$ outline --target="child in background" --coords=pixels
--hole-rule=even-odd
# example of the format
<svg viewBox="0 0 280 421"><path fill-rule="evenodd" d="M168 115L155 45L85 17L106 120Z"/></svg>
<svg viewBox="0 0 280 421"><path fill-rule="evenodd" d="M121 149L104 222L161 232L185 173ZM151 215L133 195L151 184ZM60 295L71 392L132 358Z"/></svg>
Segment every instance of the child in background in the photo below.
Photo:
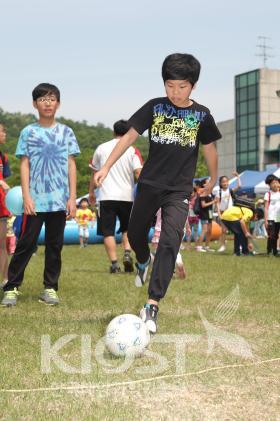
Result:
<svg viewBox="0 0 280 421"><path fill-rule="evenodd" d="M196 248L198 244L198 236L199 216L194 213L194 204L197 197L197 193L195 187L194 190L192 194L191 195L189 202L189 213L187 221L188 222L189 230L189 234L187 233L188 250L189 249L191 249L191 245L192 237L193 236Z"/></svg>
<svg viewBox="0 0 280 421"><path fill-rule="evenodd" d="M16 247L16 237L13 229L13 225L16 218L16 217L12 215L8 218L7 223L7 234L6 241L7 251L8 255L13 255Z"/></svg>
<svg viewBox="0 0 280 421"><path fill-rule="evenodd" d="M79 209L77 210L75 219L78 224L79 230L80 248L88 247L86 246L88 245L89 231L88 226L90 222L93 222L96 218L95 219L95 215L89 208L89 204L88 199L84 198L82 198L79 203Z"/></svg>
<svg viewBox="0 0 280 421"><path fill-rule="evenodd" d="M152 239L152 243L154 251L156 252L158 245L161 231L162 219L162 212L160 207L156 215L156 221L153 238ZM176 258L176 265L175 263L176 273L177 277L181 279L185 279L186 275L186 273L184 265L180 251L179 251ZM188 234L190 235L189 231L190 229L189 225L187 223L186 226L187 231L188 229Z"/></svg>
<svg viewBox="0 0 280 421"><path fill-rule="evenodd" d="M202 231L201 229L201 234L198 240L198 245L196 249L200 252L215 251L209 247L212 231L213 209L213 205L217 203L217 200L212 194L206 195L203 192L200 196L200 216ZM209 183L209 179L203 179L200 183L202 190ZM206 235L205 242L205 246L203 249L202 244Z"/></svg>
<svg viewBox="0 0 280 421"><path fill-rule="evenodd" d="M278 256L277 245L278 237L280 229L280 202L279 179L275 175L271 174L266 177L265 183L270 186L270 190L265 194L264 199L265 205L264 209L265 225L268 235L267 242L267 253L269 256L272 252L274 256Z"/></svg>
<svg viewBox="0 0 280 421"><path fill-rule="evenodd" d="M38 122L27 125L21 132L16 151L16 155L20 160L21 185L23 196L24 213L21 234L8 268L8 281L3 288L5 294L0 305L9 307L17 304L18 290L23 281L25 269L36 247L38 238L42 227L45 222L45 260L43 280L44 290L39 297L39 301L48 305L55 305L60 302L57 294L59 277L61 270L61 253L63 245L66 211L75 217L76 211L76 170L75 157L80 151L73 130L63 124L56 122L55 115L60 105L60 91L56 86L46 83L41 83L32 90L33 105L39 115Z"/></svg>
<svg viewBox="0 0 280 421"><path fill-rule="evenodd" d="M252 252L253 250L253 245L248 245L248 239L253 238L249 230L248 226L250 222L255 216L256 212L246 207L240 206L232 206L223 212L222 221L227 228L234 234L234 255L239 256L242 254L244 256L249 256L249 251Z"/></svg>
<svg viewBox="0 0 280 421"><path fill-rule="evenodd" d="M218 220L220 221L222 232L220 239L221 245L217 252L224 252L226 249L225 243L226 233L227 230L225 226L221 221L222 213L227 209L233 206L233 200L234 194L241 186L240 177L238 173L234 171L233 175L237 178L237 186L234 188L229 188L229 178L224 175L219 178L219 189L217 193L216 192L217 204Z"/></svg>
<svg viewBox="0 0 280 421"><path fill-rule="evenodd" d="M8 256L6 246L7 220L10 214L9 210L6 208L5 201L6 192L7 192L9 188L8 184L4 181L10 174L8 159L7 155L0 152L0 276L2 276L3 283L2 286L7 283L8 261ZM5 144L6 138L6 132L4 126L0 123L0 146Z"/></svg>
<svg viewBox="0 0 280 421"><path fill-rule="evenodd" d="M267 238L267 234L265 226L264 213L264 201L263 199L259 199L256 203L256 211L258 211L258 219L255 223L254 227L253 234L256 238Z"/></svg>

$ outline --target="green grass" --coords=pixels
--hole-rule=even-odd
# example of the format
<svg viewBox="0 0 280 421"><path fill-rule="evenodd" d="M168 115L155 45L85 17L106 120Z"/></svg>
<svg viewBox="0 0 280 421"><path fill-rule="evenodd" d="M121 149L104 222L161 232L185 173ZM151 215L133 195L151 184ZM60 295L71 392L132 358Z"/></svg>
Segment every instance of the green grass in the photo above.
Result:
<svg viewBox="0 0 280 421"><path fill-rule="evenodd" d="M104 334L107 325L114 316L124 313L138 313L146 298L147 288L138 289L134 287L134 278L132 274L109 275L109 265L102 245L93 245L81 250L76 246L65 246L63 250L63 266L60 282L59 296L62 303L57 307L47 307L37 301L37 297L42 288L44 249L40 247L36 256L32 258L26 272L21 295L15 308L1 308L0 419L10 420L21 419L101 420L176 419L180 420L229 419L239 420L258 419L277 419L279 408L279 361L270 362L248 366L244 365L279 357L279 310L280 306L279 289L279 259L259 256L239 258L230 255L232 245L229 241L227 254L205 253L183 250L183 256L187 270L187 280L172 279L166 298L160 304L159 323L159 334L180 335L186 334L199 335L197 341L186 346L185 365L176 370L175 344L150 343L149 349L165 358L166 363L161 370L153 371L157 360L148 356L136 359L126 371L119 373L108 373L95 357L95 345ZM74 333L77 337L62 348L59 354L69 365L79 368L81 364L81 337L86 334L91 340L91 366L87 373L66 373L51 363L51 373L41 373L41 335L50 335L52 345L61 337ZM198 309L214 327L243 339L253 354L253 358L245 358L240 355L240 347L234 343L230 349L216 341L212 352L208 353L208 337ZM228 318L221 316L217 318L217 306L232 293L236 306ZM116 368L124 362L104 352L104 358L111 367ZM53 391L7 392L3 389L61 388ZM243 363L243 367L231 367L194 374L198 371ZM103 388L105 384L132 382L128 384ZM148 377L170 376L148 382L144 382ZM64 390L70 386L77 386L76 390ZM261 250L265 247L264 242L259 242ZM89 389L78 390L82 386L89 386ZM142 383L132 383L136 380L143 380ZM236 289L239 285L239 297Z"/></svg>

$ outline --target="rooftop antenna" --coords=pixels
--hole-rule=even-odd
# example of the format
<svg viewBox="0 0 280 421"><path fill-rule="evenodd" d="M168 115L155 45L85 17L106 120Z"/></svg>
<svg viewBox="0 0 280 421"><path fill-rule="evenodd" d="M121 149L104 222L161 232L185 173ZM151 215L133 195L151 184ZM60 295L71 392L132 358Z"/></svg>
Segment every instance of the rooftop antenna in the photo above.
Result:
<svg viewBox="0 0 280 421"><path fill-rule="evenodd" d="M259 53L254 55L261 57L263 60L263 66L264 68L268 67L266 65L268 58L271 58L275 56L268 54L268 50L273 48L271 46L267 45L267 40L270 40L271 38L264 36L258 36L259 42L260 43L256 45L259 49Z"/></svg>

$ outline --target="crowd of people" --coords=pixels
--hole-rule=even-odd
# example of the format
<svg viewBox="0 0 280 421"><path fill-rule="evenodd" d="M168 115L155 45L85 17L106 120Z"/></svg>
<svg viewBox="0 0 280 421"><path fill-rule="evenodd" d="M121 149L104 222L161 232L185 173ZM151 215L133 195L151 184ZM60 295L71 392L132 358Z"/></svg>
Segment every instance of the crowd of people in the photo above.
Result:
<svg viewBox="0 0 280 421"><path fill-rule="evenodd" d="M89 207L95 204L94 188L99 188L99 196L97 216L97 233L104 235L104 245L110 261L110 273L118 273L121 269L117 258L115 236L116 219L119 218L122 237L124 271L134 272L134 264L131 251L135 252L136 264L135 287L142 287L150 273L147 299L139 314L152 334L156 332L159 303L165 296L175 268L182 279L186 276L180 248L185 232L190 243L194 234L196 250L200 252L211 251L210 244L214 210L222 230L219 252L225 251L227 229L234 234L234 252L237 256L249 254L252 236L248 226L249 221L262 219L268 235L267 252L276 256L280 222L280 203L279 180L272 175L266 179L270 189L264 198L264 208L263 215L246 201L237 203L235 194L240 184L233 191L229 187L229 179L225 176L220 177L218 193L212 194L217 178L217 153L215 142L222 137L208 108L198 103L190 97L199 78L201 63L191 54L170 54L163 63L161 72L167 97L153 98L135 112L128 121L120 120L114 126L114 139L99 145L90 164L92 175L90 180L89 199L82 199L76 212L76 170L75 157L80 151L75 135L70 127L55 121L55 115L60 105L60 91L56 86L44 83L37 85L32 92L33 105L39 114L38 121L25 127L20 134L15 156L20 159L20 169L24 211L19 239L9 265L6 247L7 219L10 215L5 205L5 195L9 187L5 180L10 173L6 154L0 154L0 270L3 277L4 296L0 305L7 307L16 305L26 266L35 250L41 228L45 223L45 263L43 279L44 288L39 297L40 302L50 305L59 304L58 283L61 267L61 254L66 216L77 219L81 248L87 247L89 234L88 225L94 222L95 216ZM200 143L210 176L193 185L198 155ZM139 152L133 145L139 135L143 133L149 131L149 155L144 165ZM155 224L152 252L149 245L148 237L153 220ZM0 144L5 142L5 128L0 125ZM138 179L136 195L134 196L134 181ZM201 234L197 233L200 222Z"/></svg>

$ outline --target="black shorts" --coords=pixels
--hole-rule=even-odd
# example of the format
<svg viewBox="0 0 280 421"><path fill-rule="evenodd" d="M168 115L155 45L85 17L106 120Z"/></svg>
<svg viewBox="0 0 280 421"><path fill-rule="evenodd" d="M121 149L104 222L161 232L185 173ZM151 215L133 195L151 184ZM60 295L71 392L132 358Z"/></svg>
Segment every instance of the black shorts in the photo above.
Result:
<svg viewBox="0 0 280 421"><path fill-rule="evenodd" d="M115 236L116 219L118 218L120 222L119 232L125 233L128 228L128 224L133 203L133 202L122 201L110 200L105 200L99 202L99 210L97 218L97 234L105 236Z"/></svg>

